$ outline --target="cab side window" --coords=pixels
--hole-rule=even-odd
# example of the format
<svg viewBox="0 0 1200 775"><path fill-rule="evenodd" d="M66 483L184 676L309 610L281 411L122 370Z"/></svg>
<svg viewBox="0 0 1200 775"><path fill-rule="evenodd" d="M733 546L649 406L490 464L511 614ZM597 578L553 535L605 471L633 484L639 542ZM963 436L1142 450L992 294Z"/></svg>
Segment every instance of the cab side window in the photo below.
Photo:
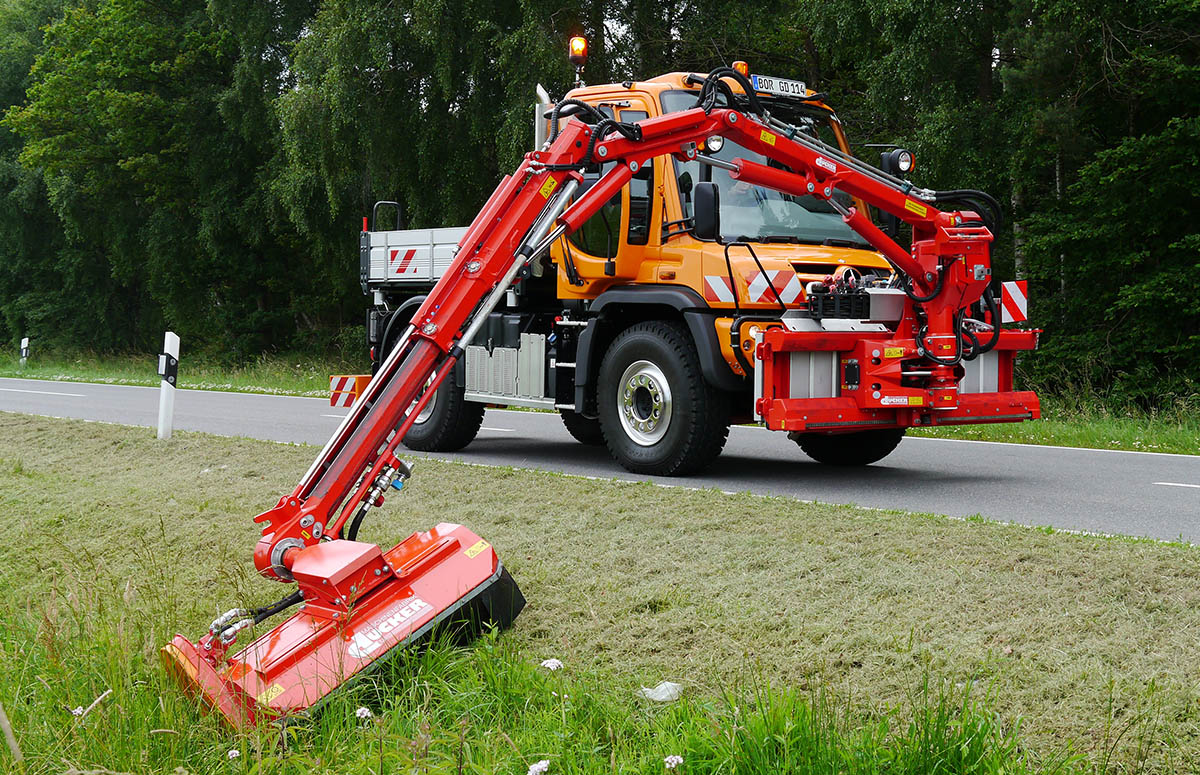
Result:
<svg viewBox="0 0 1200 775"><path fill-rule="evenodd" d="M580 250L592 256L608 259L616 256L620 242L620 230L622 214L622 196L619 192L609 200L575 232L569 238L571 243ZM583 184L579 193L581 194L593 185L607 172L612 168L612 164L605 164L596 172L585 172Z"/></svg>
<svg viewBox="0 0 1200 775"><path fill-rule="evenodd" d="M629 245L644 245L648 243L653 205L653 160L649 160L634 175L629 185L630 200L627 238ZM621 112L621 120L627 122L642 121L650 116L644 111L626 110Z"/></svg>
<svg viewBox="0 0 1200 775"><path fill-rule="evenodd" d="M576 231L568 239L574 247L592 256L608 259L616 256L620 242L620 230L622 214L622 195L618 192ZM601 166L597 169L584 172L582 185L577 195L581 195L614 166L610 163ZM614 115L611 106L601 106L600 110L611 119Z"/></svg>

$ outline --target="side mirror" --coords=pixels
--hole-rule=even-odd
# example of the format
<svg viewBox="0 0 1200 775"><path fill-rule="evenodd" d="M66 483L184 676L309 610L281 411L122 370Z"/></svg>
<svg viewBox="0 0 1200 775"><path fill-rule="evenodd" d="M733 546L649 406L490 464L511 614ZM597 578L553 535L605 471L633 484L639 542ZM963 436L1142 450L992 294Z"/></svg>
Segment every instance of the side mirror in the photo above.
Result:
<svg viewBox="0 0 1200 775"><path fill-rule="evenodd" d="M685 171L678 177L678 184L680 192L687 201L693 189L693 181L689 172Z"/></svg>
<svg viewBox="0 0 1200 775"><path fill-rule="evenodd" d="M693 193L693 205L694 223L692 231L695 237L702 240L720 240L719 190L716 184L711 182L702 182L694 184Z"/></svg>

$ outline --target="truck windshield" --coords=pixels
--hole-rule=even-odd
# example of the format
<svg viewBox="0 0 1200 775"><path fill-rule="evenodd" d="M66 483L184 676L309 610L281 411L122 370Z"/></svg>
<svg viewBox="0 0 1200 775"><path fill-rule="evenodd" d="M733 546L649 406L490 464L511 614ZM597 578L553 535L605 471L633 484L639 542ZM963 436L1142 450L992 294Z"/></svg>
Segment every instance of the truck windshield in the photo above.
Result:
<svg viewBox="0 0 1200 775"><path fill-rule="evenodd" d="M720 190L720 215L722 239L729 240L835 245L870 249L869 245L842 221L841 217L827 202L812 196L795 196L733 180L728 171L702 164L697 161L683 162L675 160L675 170L685 217L692 217L691 191L696 182L715 182ZM783 166L726 139L719 149L701 151L711 157L727 161L738 158L779 167ZM794 115L786 118L831 145L836 143L826 118L815 112L810 115ZM675 112L694 107L697 92L673 91L662 95L664 112ZM837 191L834 196L844 206L852 206L851 197Z"/></svg>

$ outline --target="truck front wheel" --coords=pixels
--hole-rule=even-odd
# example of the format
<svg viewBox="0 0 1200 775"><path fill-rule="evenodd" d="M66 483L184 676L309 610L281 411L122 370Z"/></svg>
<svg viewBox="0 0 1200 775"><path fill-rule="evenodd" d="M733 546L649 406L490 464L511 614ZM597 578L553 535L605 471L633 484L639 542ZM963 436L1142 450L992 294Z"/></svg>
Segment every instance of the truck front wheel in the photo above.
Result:
<svg viewBox="0 0 1200 775"><path fill-rule="evenodd" d="M609 452L623 467L634 473L665 476L690 474L703 469L719 455L729 432L729 396L705 382L695 344L684 326L668 321L651 321L634 325L616 337L602 361L597 382L599 423Z"/></svg>
<svg viewBox="0 0 1200 775"><path fill-rule="evenodd" d="M483 404L465 401L464 390L457 384L455 370L452 369L424 410L418 417L403 440L404 445L410 449L421 451L448 452L460 450L474 439L482 424L485 408Z"/></svg>
<svg viewBox="0 0 1200 775"><path fill-rule="evenodd" d="M564 409L560 412L565 428L575 440L583 444L593 446L599 446L605 443L598 419L588 418L572 410Z"/></svg>
<svg viewBox="0 0 1200 775"><path fill-rule="evenodd" d="M905 434L905 428L897 429L877 429L841 434L797 433L789 433L789 437L798 444L805 454L821 463L837 466L860 466L872 464L884 458L896 448Z"/></svg>

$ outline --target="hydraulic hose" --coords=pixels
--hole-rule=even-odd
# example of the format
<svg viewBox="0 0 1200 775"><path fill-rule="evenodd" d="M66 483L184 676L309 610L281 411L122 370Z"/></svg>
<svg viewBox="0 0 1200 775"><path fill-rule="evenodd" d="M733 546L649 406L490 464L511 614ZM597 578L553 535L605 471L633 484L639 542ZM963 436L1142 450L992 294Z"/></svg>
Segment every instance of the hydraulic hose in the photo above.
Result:
<svg viewBox="0 0 1200 775"><path fill-rule="evenodd" d="M1000 313L999 306L989 285L985 290L982 297L989 310L992 323L992 329L991 336L986 343L980 343L972 332L964 331L972 341L972 350L968 359L970 360L992 350L998 342L1000 337Z"/></svg>
<svg viewBox="0 0 1200 775"><path fill-rule="evenodd" d="M587 115L595 119L594 123L598 122L603 119L607 118L593 106L587 103L577 99L572 98L570 99L565 99L555 104L552 110L550 132L549 138L551 142L556 139L559 133L559 114L562 109L568 106L575 106L579 108L583 114Z"/></svg>
<svg viewBox="0 0 1200 775"><path fill-rule="evenodd" d="M254 609L250 612L253 616L253 621L255 625L268 618L287 609L288 608L303 601L303 596L301 590L297 590L289 595L270 605Z"/></svg>
<svg viewBox="0 0 1200 775"><path fill-rule="evenodd" d="M971 189L957 189L935 192L934 199L935 203L956 202L962 202L978 206L982 205L981 209L988 212L980 214L992 230L998 229L1003 223L1003 211L998 201L993 197L985 192Z"/></svg>
<svg viewBox="0 0 1200 775"><path fill-rule="evenodd" d="M912 291L911 282L905 283L901 286L907 296L914 301L918 303L923 303L931 301L941 293L945 279L945 271L939 266L937 281L932 292L927 296L920 296Z"/></svg>
<svg viewBox="0 0 1200 775"><path fill-rule="evenodd" d="M723 66L714 69L707 76L701 86L696 105L704 108L707 113L715 107L718 90L723 90L731 107L733 103L733 94L726 85L722 83L722 79L729 78L737 83L745 92L751 112L762 117L767 113L758 96L754 87L747 77L730 67Z"/></svg>

